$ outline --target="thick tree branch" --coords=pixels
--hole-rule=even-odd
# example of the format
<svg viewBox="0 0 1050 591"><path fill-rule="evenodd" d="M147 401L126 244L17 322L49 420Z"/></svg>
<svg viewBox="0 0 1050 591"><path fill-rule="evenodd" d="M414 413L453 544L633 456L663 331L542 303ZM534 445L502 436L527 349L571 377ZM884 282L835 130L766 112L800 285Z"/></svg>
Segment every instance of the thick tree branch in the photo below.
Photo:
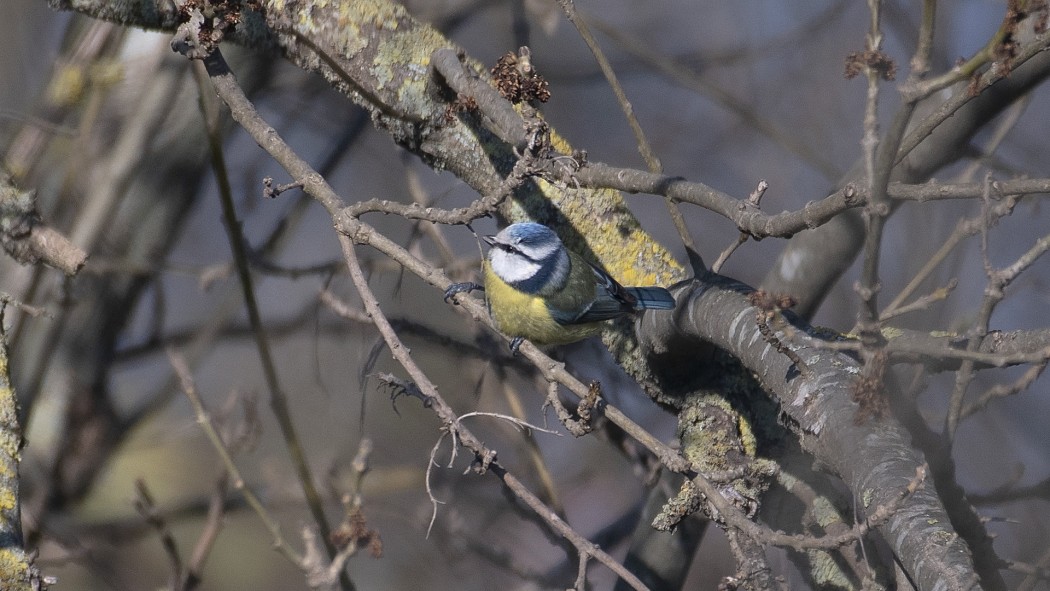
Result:
<svg viewBox="0 0 1050 591"><path fill-rule="evenodd" d="M759 310L745 297L753 289L721 276L712 275L683 285L674 291L679 302L675 315L648 314L643 317L641 334L652 336L657 353L667 354L667 347L688 347L687 341L707 341L732 352L778 400L788 426L796 433L803 447L834 471L857 497L860 509L886 504L899 495L925 461L911 445L909 434L891 418L857 423L859 407L852 399L851 392L861 368L852 357L805 345L791 345L795 355L805 360L808 371L798 367L785 355L765 341L754 321ZM952 531L948 516L932 487L925 487L903 501L902 506L879 530L919 589L976 589L980 586L967 548ZM792 314L787 316L796 331L809 332L811 328ZM790 338L782 331L777 331L782 344Z"/></svg>

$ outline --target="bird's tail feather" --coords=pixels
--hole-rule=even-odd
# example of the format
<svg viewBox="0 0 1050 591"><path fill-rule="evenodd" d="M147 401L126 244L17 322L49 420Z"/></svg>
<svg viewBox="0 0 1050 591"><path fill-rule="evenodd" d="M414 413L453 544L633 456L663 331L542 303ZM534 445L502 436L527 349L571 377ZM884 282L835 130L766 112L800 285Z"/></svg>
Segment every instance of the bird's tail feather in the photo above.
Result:
<svg viewBox="0 0 1050 591"><path fill-rule="evenodd" d="M629 293L637 300L634 306L636 310L645 309L657 309L667 310L675 308L675 301L672 295L667 289L660 287L628 287L624 290Z"/></svg>

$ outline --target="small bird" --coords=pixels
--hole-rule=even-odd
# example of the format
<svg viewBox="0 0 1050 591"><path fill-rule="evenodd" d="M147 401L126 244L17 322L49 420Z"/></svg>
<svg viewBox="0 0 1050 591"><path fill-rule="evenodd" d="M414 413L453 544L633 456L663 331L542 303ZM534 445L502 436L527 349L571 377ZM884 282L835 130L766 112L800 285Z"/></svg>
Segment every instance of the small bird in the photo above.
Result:
<svg viewBox="0 0 1050 591"><path fill-rule="evenodd" d="M484 287L474 283L460 283L451 285L445 293L446 302L458 293L481 289L486 291L490 313L500 331L513 338L511 349L516 352L523 338L542 345L570 343L598 333L601 329L601 322L644 309L671 310L676 303L670 292L661 287L623 287L608 274L565 247L554 231L542 224L527 222L512 224L495 235L482 237L492 247L483 266Z"/></svg>

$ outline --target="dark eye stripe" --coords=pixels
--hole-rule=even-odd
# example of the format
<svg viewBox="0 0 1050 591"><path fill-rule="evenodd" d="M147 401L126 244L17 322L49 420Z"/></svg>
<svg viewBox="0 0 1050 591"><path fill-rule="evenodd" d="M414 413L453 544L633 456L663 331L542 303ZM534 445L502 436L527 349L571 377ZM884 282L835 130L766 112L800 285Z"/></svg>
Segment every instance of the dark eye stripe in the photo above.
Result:
<svg viewBox="0 0 1050 591"><path fill-rule="evenodd" d="M512 254L517 255L531 262L541 264L545 261L551 258L551 255L541 258L537 258L530 256L515 246L510 244L498 243L496 246L502 250Z"/></svg>

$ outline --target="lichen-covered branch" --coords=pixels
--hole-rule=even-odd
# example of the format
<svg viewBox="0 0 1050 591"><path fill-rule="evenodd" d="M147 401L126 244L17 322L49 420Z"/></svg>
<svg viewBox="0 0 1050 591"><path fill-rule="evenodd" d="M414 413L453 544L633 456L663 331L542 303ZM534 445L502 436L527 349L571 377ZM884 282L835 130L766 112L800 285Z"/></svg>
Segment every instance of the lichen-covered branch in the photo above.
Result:
<svg viewBox="0 0 1050 591"><path fill-rule="evenodd" d="M16 394L10 378L4 311L8 302L4 301L0 303L0 588L13 591L28 591L40 588L40 574L30 560L24 548L21 523L18 468L23 441L18 416Z"/></svg>

